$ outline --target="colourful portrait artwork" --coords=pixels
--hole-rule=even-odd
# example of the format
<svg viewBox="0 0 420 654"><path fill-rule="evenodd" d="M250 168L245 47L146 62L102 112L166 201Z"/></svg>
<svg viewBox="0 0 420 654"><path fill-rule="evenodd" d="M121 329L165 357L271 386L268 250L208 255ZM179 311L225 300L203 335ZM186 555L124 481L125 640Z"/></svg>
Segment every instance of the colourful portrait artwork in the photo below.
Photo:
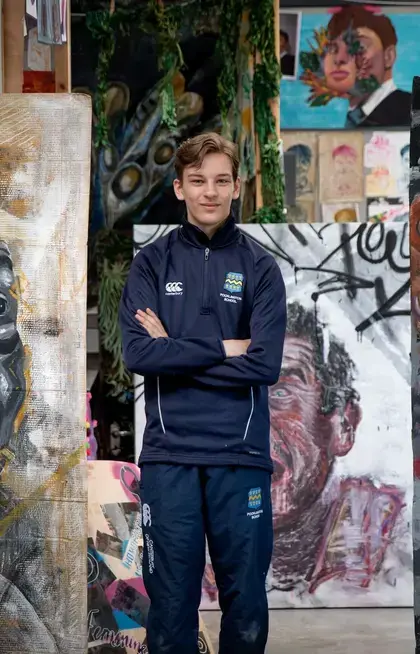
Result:
<svg viewBox="0 0 420 654"><path fill-rule="evenodd" d="M346 133L341 134L327 133L320 135L319 140L320 199L322 203L351 202L359 202L363 200L363 153L364 141L362 132Z"/></svg>
<svg viewBox="0 0 420 654"><path fill-rule="evenodd" d="M399 131L397 132L374 132L365 147L364 161L366 176L365 192L367 197L405 198L408 202L410 164L409 166L410 135L408 131Z"/></svg>
<svg viewBox="0 0 420 654"><path fill-rule="evenodd" d="M416 72L416 60L420 54L420 45L415 27L419 14L386 13L379 7L350 4L343 7L333 8L323 15L306 13L302 16L300 67L297 81L283 80L281 90L281 123L284 129L303 128L324 128L327 123L329 128L408 127L410 123L411 82Z"/></svg>

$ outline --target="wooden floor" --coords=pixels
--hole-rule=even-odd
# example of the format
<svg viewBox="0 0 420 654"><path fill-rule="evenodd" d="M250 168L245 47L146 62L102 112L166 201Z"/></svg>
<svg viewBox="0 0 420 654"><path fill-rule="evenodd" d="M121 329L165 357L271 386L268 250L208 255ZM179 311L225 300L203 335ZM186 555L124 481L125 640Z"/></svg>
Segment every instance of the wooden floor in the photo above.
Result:
<svg viewBox="0 0 420 654"><path fill-rule="evenodd" d="M321 609L317 610L271 610L270 615L270 631L269 642L265 654L415 654L413 610L409 609ZM220 618L220 613L216 612L202 612L202 615L217 653L217 641Z"/></svg>

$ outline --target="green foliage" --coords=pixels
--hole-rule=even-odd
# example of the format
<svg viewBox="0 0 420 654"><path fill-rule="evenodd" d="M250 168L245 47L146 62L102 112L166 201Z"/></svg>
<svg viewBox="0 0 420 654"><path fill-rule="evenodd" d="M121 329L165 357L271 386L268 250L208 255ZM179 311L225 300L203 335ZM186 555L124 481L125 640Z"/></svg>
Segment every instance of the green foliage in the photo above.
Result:
<svg viewBox="0 0 420 654"><path fill-rule="evenodd" d="M314 52L300 52L300 63L303 70L308 70L316 74L321 70L321 66L320 57Z"/></svg>
<svg viewBox="0 0 420 654"><path fill-rule="evenodd" d="M380 84L377 78L373 74L368 78L362 79L358 79L356 82L355 95L367 95L373 93L378 87L379 89Z"/></svg>
<svg viewBox="0 0 420 654"><path fill-rule="evenodd" d="M311 101L310 104L311 107L318 107L325 106L330 102L331 98L331 96L327 93L314 97Z"/></svg>
<svg viewBox="0 0 420 654"><path fill-rule="evenodd" d="M255 55L259 57L259 62L255 67L253 84L254 100L254 117L255 127L261 154L261 175L264 212L257 212L256 218L260 223L264 217L264 222L286 222L284 210L284 184L280 161L279 145L276 133L276 122L270 105L272 101L279 102L280 68L276 55L275 42L274 9L272 0L250 0L250 29L249 38ZM269 220L267 212L272 212Z"/></svg>
<svg viewBox="0 0 420 654"><path fill-rule="evenodd" d="M108 88L109 70L111 61L115 51L115 31L116 21L115 14L111 15L108 11L97 11L87 14L87 26L93 37L98 43L99 49L98 58L98 62L96 70L96 88L94 102L94 109L97 120L95 138L95 148L105 147L109 144L108 133L108 119L106 113L106 97Z"/></svg>
<svg viewBox="0 0 420 654"><path fill-rule="evenodd" d="M132 254L132 239L122 235L113 230L104 230L96 234L93 256L96 263L98 279L98 318L99 330L104 361L104 381L110 385L112 395L119 396L132 389L132 376L125 367L122 357L122 345L118 317L120 299L130 269Z"/></svg>
<svg viewBox="0 0 420 654"><path fill-rule="evenodd" d="M125 367L122 357L122 347L121 332L118 319L119 305L125 282L129 273L130 261L110 261L106 258L103 263L103 267L99 285L98 310L98 317L101 345L107 354L108 364L105 368L105 380L112 388L111 395L118 395L122 394L132 387L132 377Z"/></svg>
<svg viewBox="0 0 420 654"><path fill-rule="evenodd" d="M238 88L238 79L237 56L238 44L242 15L245 5L245 0L224 0L223 7L220 18L220 33L217 46L217 55L222 65L221 72L218 79L218 99L221 116L227 135L231 131L228 122L228 115L233 105L235 108Z"/></svg>
<svg viewBox="0 0 420 654"><path fill-rule="evenodd" d="M173 79L175 74L183 65L183 58L181 49L178 41L178 37L180 26L178 17L165 11L163 4L155 0L149 0L148 5L148 9L152 23L154 29L152 33L156 35L158 50L158 64L159 70L162 74L160 95L162 108L162 125L171 130L175 129L177 124L176 115L176 106L173 85Z"/></svg>

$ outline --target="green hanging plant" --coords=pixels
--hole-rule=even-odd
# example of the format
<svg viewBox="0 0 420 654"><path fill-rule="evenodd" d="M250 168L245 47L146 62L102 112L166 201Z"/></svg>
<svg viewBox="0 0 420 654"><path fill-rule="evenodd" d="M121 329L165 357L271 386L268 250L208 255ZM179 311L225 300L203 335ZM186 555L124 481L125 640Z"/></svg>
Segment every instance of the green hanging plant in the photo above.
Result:
<svg viewBox="0 0 420 654"><path fill-rule="evenodd" d="M252 222L285 222L283 177L281 168L280 147L276 134L276 125L270 104L274 101L279 101L280 69L276 54L274 10L272 0L224 0L221 10L220 23L220 35L217 47L222 66L218 81L218 99L225 134L231 136L231 127L228 123L228 118L235 114L238 83L238 72L237 55L241 21L244 10L250 9L250 26L248 37L252 54L259 59L256 64L252 83L254 112L254 124L260 150L263 207L255 213Z"/></svg>
<svg viewBox="0 0 420 654"><path fill-rule="evenodd" d="M149 0L148 8L156 27L156 34L158 49L158 67L163 76L161 82L161 91L160 96L162 108L162 124L171 130L177 128L176 105L173 84L173 80L176 72L180 70L184 63L181 49L179 43L178 38L180 26L175 14L170 15L165 9L163 4L157 0Z"/></svg>
<svg viewBox="0 0 420 654"><path fill-rule="evenodd" d="M131 261L110 261L106 258L103 263L99 284L98 313L98 321L102 347L108 355L109 360L106 365L104 377L106 382L111 386L111 395L120 395L132 387L132 375L126 368L122 356L122 338L118 320L119 306L124 286L130 269Z"/></svg>
<svg viewBox="0 0 420 654"><path fill-rule="evenodd" d="M280 76L281 77L279 62L276 55L274 9L272 0L250 0L250 27L249 38L254 54L258 54L259 60L255 67L253 83L254 109L254 116L255 128L261 153L261 171L262 193L264 206L254 216L254 222L286 222L284 210L284 183L280 160L280 144L277 139L275 119L270 106L271 101L279 101Z"/></svg>
<svg viewBox="0 0 420 654"><path fill-rule="evenodd" d="M228 115L234 105L234 113L236 113L235 107L237 98L238 80L237 55L238 45L242 15L246 4L246 0L224 0L220 17L220 33L216 48L217 55L222 64L221 71L218 78L218 102L225 134L231 136L232 126L228 124Z"/></svg>
<svg viewBox="0 0 420 654"><path fill-rule="evenodd" d="M132 239L113 230L104 229L97 233L94 247L93 256L97 264L98 288L98 324L100 336L102 354L104 361L102 367L105 381L111 388L111 395L120 396L132 391L133 385L132 374L126 369L122 355L122 343L118 317L119 311L119 305L123 289L129 273L132 259Z"/></svg>
<svg viewBox="0 0 420 654"><path fill-rule="evenodd" d="M106 103L109 80L109 76L110 64L114 54L115 50L116 35L115 30L118 18L115 13L113 15L108 11L94 11L87 14L86 19L87 26L93 37L98 43L99 49L98 58L98 62L96 70L96 87L94 99L94 109L97 122L95 128L95 139L94 144L96 148L105 147L109 146L108 129L108 118L106 112Z"/></svg>

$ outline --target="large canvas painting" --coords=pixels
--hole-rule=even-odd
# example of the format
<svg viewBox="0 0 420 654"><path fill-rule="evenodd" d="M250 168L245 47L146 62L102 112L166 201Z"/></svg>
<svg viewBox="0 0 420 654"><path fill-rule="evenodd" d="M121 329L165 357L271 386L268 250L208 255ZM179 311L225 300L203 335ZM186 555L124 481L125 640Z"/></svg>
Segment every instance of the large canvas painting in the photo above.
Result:
<svg viewBox="0 0 420 654"><path fill-rule="evenodd" d="M286 78L281 81L281 129L325 129L355 128L410 127L410 100L412 80L417 71L417 61L420 55L420 44L417 32L419 14L411 12L395 12L375 6L366 6L359 4L347 4L319 13L304 11L301 24L299 64L295 81Z"/></svg>
<svg viewBox="0 0 420 654"><path fill-rule="evenodd" d="M7 654L84 654L87 646L86 623L86 559L87 477L85 465L85 407L86 253L89 202L91 107L89 98L78 96L7 95L0 96L0 379L0 653Z"/></svg>
<svg viewBox="0 0 420 654"><path fill-rule="evenodd" d="M410 437L410 348L409 245L407 224L346 224L330 223L314 225L243 226L244 230L275 256L285 278L289 317L282 372L277 383L270 389L271 447L275 468L272 486L275 531L274 554L267 586L270 607L329 607L410 606L412 602L412 554L411 535L412 461ZM203 589L203 608L217 608L217 594L211 565L207 566ZM144 426L144 410L141 378L136 381L136 438L138 455ZM165 232L168 228L135 227L134 237L136 249Z"/></svg>

